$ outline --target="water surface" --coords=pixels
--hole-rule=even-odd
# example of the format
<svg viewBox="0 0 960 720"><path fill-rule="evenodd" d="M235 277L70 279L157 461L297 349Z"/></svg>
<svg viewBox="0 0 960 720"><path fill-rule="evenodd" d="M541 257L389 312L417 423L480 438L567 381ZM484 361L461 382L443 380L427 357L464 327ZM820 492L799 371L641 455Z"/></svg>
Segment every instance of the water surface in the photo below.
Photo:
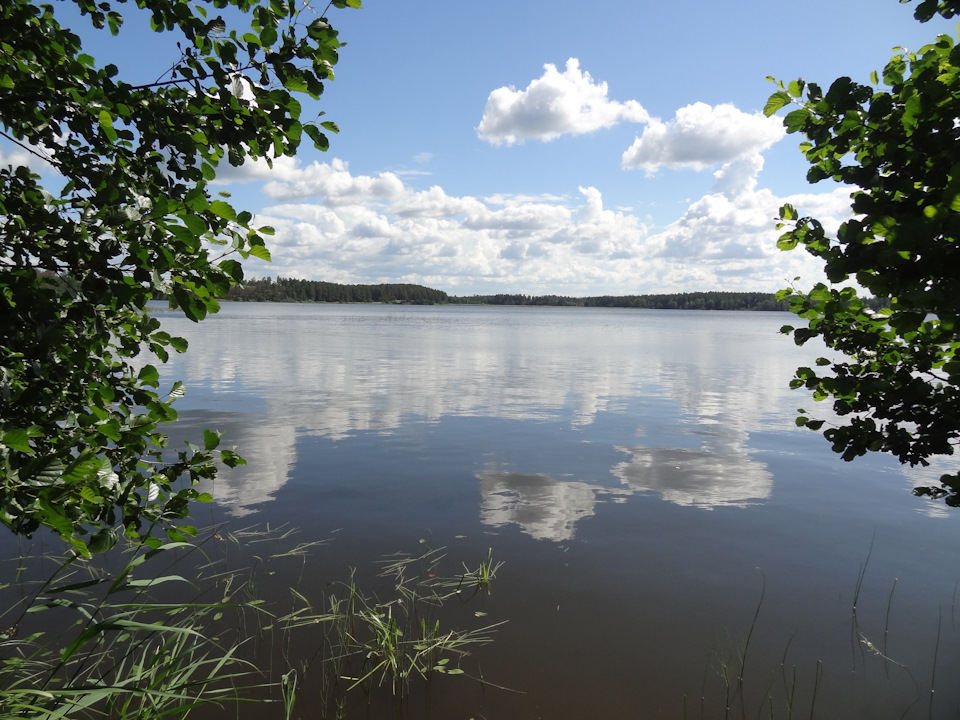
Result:
<svg viewBox="0 0 960 720"><path fill-rule="evenodd" d="M203 426L223 430L225 445L237 445L249 464L217 479L210 522L291 524L301 529L300 540L331 540L281 581L316 597L354 566L359 577L376 575L374 561L388 553L444 546L453 565L473 564L490 549L504 563L475 623L507 620L493 644L478 650L463 668L521 693L498 691L461 676L431 683L425 699L399 709L400 714L446 718L724 717L722 667L751 633L745 687L754 716L769 687L795 683L799 716L807 717L816 691L815 717L942 717L958 711L960 693L952 681L960 670L954 605L960 570L960 515L909 495L910 485L923 479L883 457L843 464L819 435L793 425L796 408L813 402L787 387L793 369L817 356L776 332L792 315L611 309L253 304L227 304L200 325L160 312L166 330L189 339L190 351L167 366L164 377L187 382L177 434L195 436ZM856 584L863 573L856 618L851 614Z"/></svg>

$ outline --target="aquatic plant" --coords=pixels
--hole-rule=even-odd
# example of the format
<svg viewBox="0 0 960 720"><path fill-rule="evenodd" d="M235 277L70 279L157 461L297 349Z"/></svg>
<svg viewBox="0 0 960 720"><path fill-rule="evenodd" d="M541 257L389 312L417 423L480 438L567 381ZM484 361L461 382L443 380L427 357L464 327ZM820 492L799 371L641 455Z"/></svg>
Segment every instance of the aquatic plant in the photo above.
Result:
<svg viewBox="0 0 960 720"><path fill-rule="evenodd" d="M288 614L278 619L278 624L286 633L321 625L324 632L313 657L301 665L299 672L303 677L320 670L320 711L322 717L341 717L345 707L347 694L358 689L368 694L383 686L394 696L402 698L409 696L413 680L428 680L435 675L468 675L460 664L473 647L491 642L496 628L504 623L499 622L468 630L445 628L436 614L446 600L458 595L464 576L446 577L439 574L439 565L444 556L442 547L416 555L396 554L381 560L379 577L390 580L390 597L384 598L361 591L352 570L348 580L335 584L334 590L318 602L322 610L317 612L309 599L296 590L291 590L297 606ZM488 587L495 571L487 554L486 564L484 587Z"/></svg>
<svg viewBox="0 0 960 720"><path fill-rule="evenodd" d="M221 597L206 602L204 596L233 584L234 572L192 581L170 571L177 565L186 565L196 578L198 569L207 563L202 548L213 536L201 540L118 546L110 554L122 557L120 571L108 572L106 562L95 564L72 552L56 561L55 569L44 580L30 581L25 577L37 573L52 560L44 556L18 559L20 582L4 587L21 595L0 617L10 627L0 638L0 717L64 718L85 717L149 718L182 717L198 706L251 699L257 680L256 668L237 654L244 640L229 632L219 620L228 612L252 609L256 606L228 599L226 588ZM166 602L161 596L174 594L178 602Z"/></svg>
<svg viewBox="0 0 960 720"><path fill-rule="evenodd" d="M472 587L477 591L490 592L490 586L491 582L495 577L498 570L504 563L501 561L494 562L492 555L492 548L488 548L487 556L481 560L477 570L470 570L465 564L463 565L465 572L461 577L458 586L458 591L464 587Z"/></svg>
<svg viewBox="0 0 960 720"><path fill-rule="evenodd" d="M865 599L864 588L874 544L872 540L866 558L859 568L850 601L851 666L842 668L828 668L819 658L803 671L789 661L792 637L787 641L778 668L751 655L757 641L766 590L764 583L749 626L740 639L717 651L712 670L704 673L699 698L699 714L695 715L688 696L683 696L683 717L722 717L726 720L753 718L818 718L829 710L817 706L823 689L830 683L834 693L839 687L850 689L856 696L859 683L868 682L871 694L875 695L886 686L890 693L891 718L923 717L931 719L942 715L944 698L937 698L938 671L945 630L942 609L937 612L935 633L930 644L929 657L898 658L890 648L891 627L896 621L893 612L893 602L899 579L893 579L882 614L882 625L878 619L874 630L865 629L861 623L861 611L870 605ZM956 599L956 587L951 609L950 629L956 630L952 622ZM842 680L837 677L837 670L842 671ZM922 680L928 672L929 681Z"/></svg>
<svg viewBox="0 0 960 720"><path fill-rule="evenodd" d="M0 615L0 625L10 629L0 635L0 718L117 718L145 720L161 717L182 718L198 707L244 702L274 703L282 707L282 716L288 720L306 707L312 717L342 717L354 691L369 695L381 688L394 698L408 698L413 680L428 680L437 675L468 675L461 664L473 647L489 643L499 623L463 630L445 627L447 618L438 616L446 600L458 595L465 576L442 576L438 567L444 558L443 549L384 557L373 581L390 586L385 598L360 589L354 572L318 597L297 585L288 589L292 604L285 612L276 597L266 600L264 579L273 576L276 563L301 560L299 583L316 542L297 543L291 527L207 528L188 538L180 527L175 541L142 543L130 537L93 561L72 552L57 561L41 553L23 553L17 560L17 582L0 588L7 610ZM487 588L499 565L488 551L470 582Z"/></svg>

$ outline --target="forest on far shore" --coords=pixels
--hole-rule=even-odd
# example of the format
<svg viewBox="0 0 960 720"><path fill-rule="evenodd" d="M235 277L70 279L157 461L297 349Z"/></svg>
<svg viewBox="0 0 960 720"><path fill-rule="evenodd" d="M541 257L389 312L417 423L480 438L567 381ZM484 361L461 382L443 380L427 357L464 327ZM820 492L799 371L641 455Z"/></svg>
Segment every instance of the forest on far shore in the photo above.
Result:
<svg viewBox="0 0 960 720"><path fill-rule="evenodd" d="M280 277L274 278L248 279L230 289L228 299L235 301L260 302L387 303L416 304L513 305L645 308L650 309L732 310L753 310L764 311L787 310L786 303L777 301L773 293L751 292L693 292L683 293L617 296L571 297L556 295L535 296L520 294L473 295L464 297L450 296L446 292L414 284L345 284Z"/></svg>

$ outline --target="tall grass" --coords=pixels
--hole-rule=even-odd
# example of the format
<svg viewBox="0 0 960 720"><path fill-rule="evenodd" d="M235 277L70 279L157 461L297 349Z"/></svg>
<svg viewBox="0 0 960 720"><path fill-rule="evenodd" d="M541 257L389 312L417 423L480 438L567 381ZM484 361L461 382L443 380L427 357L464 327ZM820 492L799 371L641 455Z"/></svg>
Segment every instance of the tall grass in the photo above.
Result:
<svg viewBox="0 0 960 720"><path fill-rule="evenodd" d="M315 653L298 667L298 678L314 678L314 687L319 687L319 706L311 708L313 717L343 717L349 694L358 692L369 698L376 690L385 688L390 695L402 700L411 694L413 682L426 682L438 675L469 675L461 665L472 648L492 642L494 630L504 623L495 623L467 630L444 627L437 613L449 599L462 596L464 588L482 587L488 591L496 569L488 566L485 574L478 576L468 570L459 576L444 576L439 570L444 557L443 549L431 549L418 555L398 554L382 559L378 576L389 581L389 594L385 597L364 592L358 585L353 571L347 580L336 584L318 603L293 590L294 608L276 622L286 634L320 626L322 631Z"/></svg>
<svg viewBox="0 0 960 720"><path fill-rule="evenodd" d="M131 718L183 717L199 706L243 700L256 682L255 668L237 655L242 641L229 633L212 633L221 615L241 608L239 604L204 597L228 576L190 581L170 569L191 563L207 541L176 541L155 545L133 544L110 551L123 559L118 571L110 572L101 564L91 563L72 555L57 559L55 568L44 580L32 582L23 579L25 565L49 564L49 557L19 559L20 581L6 589L20 596L4 612L0 621L11 628L0 639L0 718ZM165 601L175 595L177 602Z"/></svg>
<svg viewBox="0 0 960 720"><path fill-rule="evenodd" d="M10 628L0 635L0 718L122 718L132 720L218 715L228 704L273 702L259 716L291 719L343 717L352 695L370 696L381 689L396 698L408 698L414 684L440 676L468 675L462 664L473 647L490 642L497 624L463 630L445 627L438 613L444 602L472 587L487 592L499 566L489 551L476 570L449 577L440 573L443 550L387 557L379 563L378 581L390 587L384 598L361 589L353 572L319 596L291 585L286 609L262 599L263 582L274 579L274 563L301 560L300 573L287 573L301 581L308 556L317 543L296 543L289 528L235 530L210 528L193 537L149 545L122 542L92 562L73 556L53 560L44 554L18 557L15 581L0 589L0 627Z"/></svg>

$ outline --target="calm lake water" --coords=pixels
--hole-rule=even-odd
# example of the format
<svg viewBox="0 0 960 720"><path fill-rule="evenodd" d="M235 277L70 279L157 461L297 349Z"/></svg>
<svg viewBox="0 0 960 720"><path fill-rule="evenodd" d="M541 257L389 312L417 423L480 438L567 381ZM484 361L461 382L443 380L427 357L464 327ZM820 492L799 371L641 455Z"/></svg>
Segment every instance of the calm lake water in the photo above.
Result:
<svg viewBox="0 0 960 720"><path fill-rule="evenodd" d="M960 513L911 496L910 487L926 478L877 456L844 464L819 435L794 426L795 409L813 404L807 395L787 389L792 370L817 356L776 331L793 316L776 313L671 312L606 309L253 304L230 304L198 326L171 313L159 313L166 330L189 339L190 351L167 365L164 377L186 381L177 433L196 438L202 427L220 429L249 463L220 477L212 490L218 503L200 513L197 522L297 527L296 542L326 541L305 559L281 564L263 591L282 600L289 585L316 599L355 568L358 581L377 584L378 560L387 554L443 547L451 573L476 564L489 552L503 563L488 594L443 610L465 629L502 621L493 640L461 663L467 673L514 691L495 689L464 676L438 678L393 711L408 717L516 719L725 717L724 664L739 672L738 650L749 640L742 692L749 717L769 717L767 696L775 695L775 716L787 717L784 688L795 687L795 717L840 718L955 717L960 706L957 584L960 579ZM362 698L350 707L353 717L390 716Z"/></svg>

